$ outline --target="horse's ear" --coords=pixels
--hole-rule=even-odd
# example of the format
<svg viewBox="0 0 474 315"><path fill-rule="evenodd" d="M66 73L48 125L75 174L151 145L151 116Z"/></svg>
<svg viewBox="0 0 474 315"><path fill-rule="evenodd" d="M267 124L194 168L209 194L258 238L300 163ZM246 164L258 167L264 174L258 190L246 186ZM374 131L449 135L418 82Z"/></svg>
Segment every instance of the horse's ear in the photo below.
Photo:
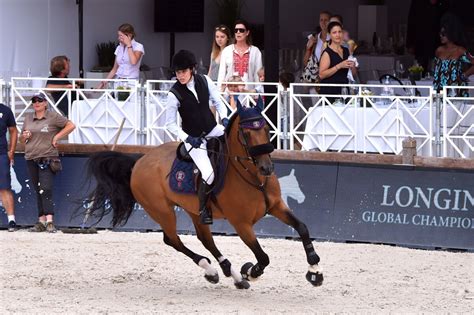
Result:
<svg viewBox="0 0 474 315"><path fill-rule="evenodd" d="M263 98L259 94L256 104L256 108L259 109L260 112L262 112L264 108L264 103Z"/></svg>
<svg viewBox="0 0 474 315"><path fill-rule="evenodd" d="M292 169L290 173L290 176L293 176L295 171L295 169Z"/></svg>
<svg viewBox="0 0 474 315"><path fill-rule="evenodd" d="M238 97L238 95L234 95L233 97L237 108L237 112L239 113L242 112L243 108L243 107Z"/></svg>

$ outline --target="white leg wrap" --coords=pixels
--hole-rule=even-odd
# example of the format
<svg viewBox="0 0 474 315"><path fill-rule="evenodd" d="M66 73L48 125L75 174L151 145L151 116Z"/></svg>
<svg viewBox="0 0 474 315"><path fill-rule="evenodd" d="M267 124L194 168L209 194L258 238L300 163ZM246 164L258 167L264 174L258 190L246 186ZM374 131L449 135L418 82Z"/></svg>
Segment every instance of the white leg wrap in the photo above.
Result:
<svg viewBox="0 0 474 315"><path fill-rule="evenodd" d="M205 274L208 275L215 275L218 273L216 269L211 266L208 262L207 259L204 258L200 260L198 265L205 270Z"/></svg>
<svg viewBox="0 0 474 315"><path fill-rule="evenodd" d="M242 275L238 272L232 267L231 268L231 275L234 280L235 283L238 283L242 281L243 279Z"/></svg>
<svg viewBox="0 0 474 315"><path fill-rule="evenodd" d="M323 274L323 272L322 267L321 267L317 264L313 265L309 265L308 270L310 272L316 273Z"/></svg>

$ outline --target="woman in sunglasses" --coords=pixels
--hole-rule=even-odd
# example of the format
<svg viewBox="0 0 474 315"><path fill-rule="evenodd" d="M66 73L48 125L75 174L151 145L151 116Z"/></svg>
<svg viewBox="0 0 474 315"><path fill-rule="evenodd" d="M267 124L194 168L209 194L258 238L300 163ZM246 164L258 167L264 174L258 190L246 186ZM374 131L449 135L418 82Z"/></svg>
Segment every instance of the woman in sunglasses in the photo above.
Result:
<svg viewBox="0 0 474 315"><path fill-rule="evenodd" d="M213 41L210 61L210 65L208 75L213 81L217 81L219 69L221 53L224 48L230 44L231 37L231 33L228 27L224 25L220 25L215 28L215 35Z"/></svg>
<svg viewBox="0 0 474 315"><path fill-rule="evenodd" d="M463 29L461 24L457 18L449 12L443 16L441 23L441 29L439 34L440 38L441 46L437 48L435 55L435 59L433 87L438 93L442 90L444 86L466 86L470 75L474 74L474 59L467 51L465 47L465 42ZM462 97L469 97L468 91L464 89L458 89L455 96Z"/></svg>
<svg viewBox="0 0 474 315"><path fill-rule="evenodd" d="M262 67L262 56L260 51L257 47L252 45L250 34L249 26L247 22L239 19L235 24L234 33L234 44L228 46L224 48L221 55L218 79L219 84L227 80L234 75L240 76L244 82L259 82L258 72Z"/></svg>
<svg viewBox="0 0 474 315"><path fill-rule="evenodd" d="M53 182L55 173L60 169L59 153L57 147L58 141L74 130L75 125L69 120L55 111L47 111L48 103L44 94L38 93L32 97L31 102L34 112L26 114L21 134L20 141L25 144L25 156L27 167L31 180L31 185L35 189L36 193L38 212L38 222L29 230L33 232L41 232L46 231L52 233L57 232L53 222L54 211L53 192Z"/></svg>

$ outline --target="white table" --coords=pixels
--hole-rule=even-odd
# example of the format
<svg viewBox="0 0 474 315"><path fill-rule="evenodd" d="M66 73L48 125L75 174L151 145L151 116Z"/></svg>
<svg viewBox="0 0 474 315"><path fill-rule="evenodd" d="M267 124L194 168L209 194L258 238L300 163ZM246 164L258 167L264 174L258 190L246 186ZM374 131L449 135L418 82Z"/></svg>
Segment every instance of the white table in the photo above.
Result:
<svg viewBox="0 0 474 315"><path fill-rule="evenodd" d="M128 101L118 101L105 95L99 99L88 99L73 102L70 117L76 128L69 136L69 143L98 144L113 144L123 119L125 119L124 125L117 143L120 144L140 144L139 137L140 116L139 105L132 100Z"/></svg>
<svg viewBox="0 0 474 315"><path fill-rule="evenodd" d="M303 142L303 148L307 150L316 149L323 151L331 150L340 151L390 153L398 153L401 149L401 143L404 137L402 131L403 127L399 120L403 119L396 109L378 108L355 108L351 106L319 106L315 108L313 107L308 115Z"/></svg>

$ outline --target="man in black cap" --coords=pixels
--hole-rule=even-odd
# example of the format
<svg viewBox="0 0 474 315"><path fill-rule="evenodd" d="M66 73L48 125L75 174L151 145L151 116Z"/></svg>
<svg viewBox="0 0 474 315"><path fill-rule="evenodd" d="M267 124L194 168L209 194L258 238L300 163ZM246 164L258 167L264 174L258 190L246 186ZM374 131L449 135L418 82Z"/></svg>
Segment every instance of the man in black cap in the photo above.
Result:
<svg viewBox="0 0 474 315"><path fill-rule="evenodd" d="M228 123L227 114L227 109L220 99L217 87L207 75L196 74L194 70L197 63L193 53L186 50L181 50L173 56L172 67L176 74L177 81L170 90L168 95L166 119L166 127L180 139L184 141L186 149L200 171L202 176L202 181L198 186L199 207L201 224L212 224L212 213L206 205L209 197L210 187L214 180L214 172L207 153L207 142L206 138L222 136ZM223 125L218 124L209 106L209 101L215 106ZM177 111L182 118L182 126L177 125Z"/></svg>

